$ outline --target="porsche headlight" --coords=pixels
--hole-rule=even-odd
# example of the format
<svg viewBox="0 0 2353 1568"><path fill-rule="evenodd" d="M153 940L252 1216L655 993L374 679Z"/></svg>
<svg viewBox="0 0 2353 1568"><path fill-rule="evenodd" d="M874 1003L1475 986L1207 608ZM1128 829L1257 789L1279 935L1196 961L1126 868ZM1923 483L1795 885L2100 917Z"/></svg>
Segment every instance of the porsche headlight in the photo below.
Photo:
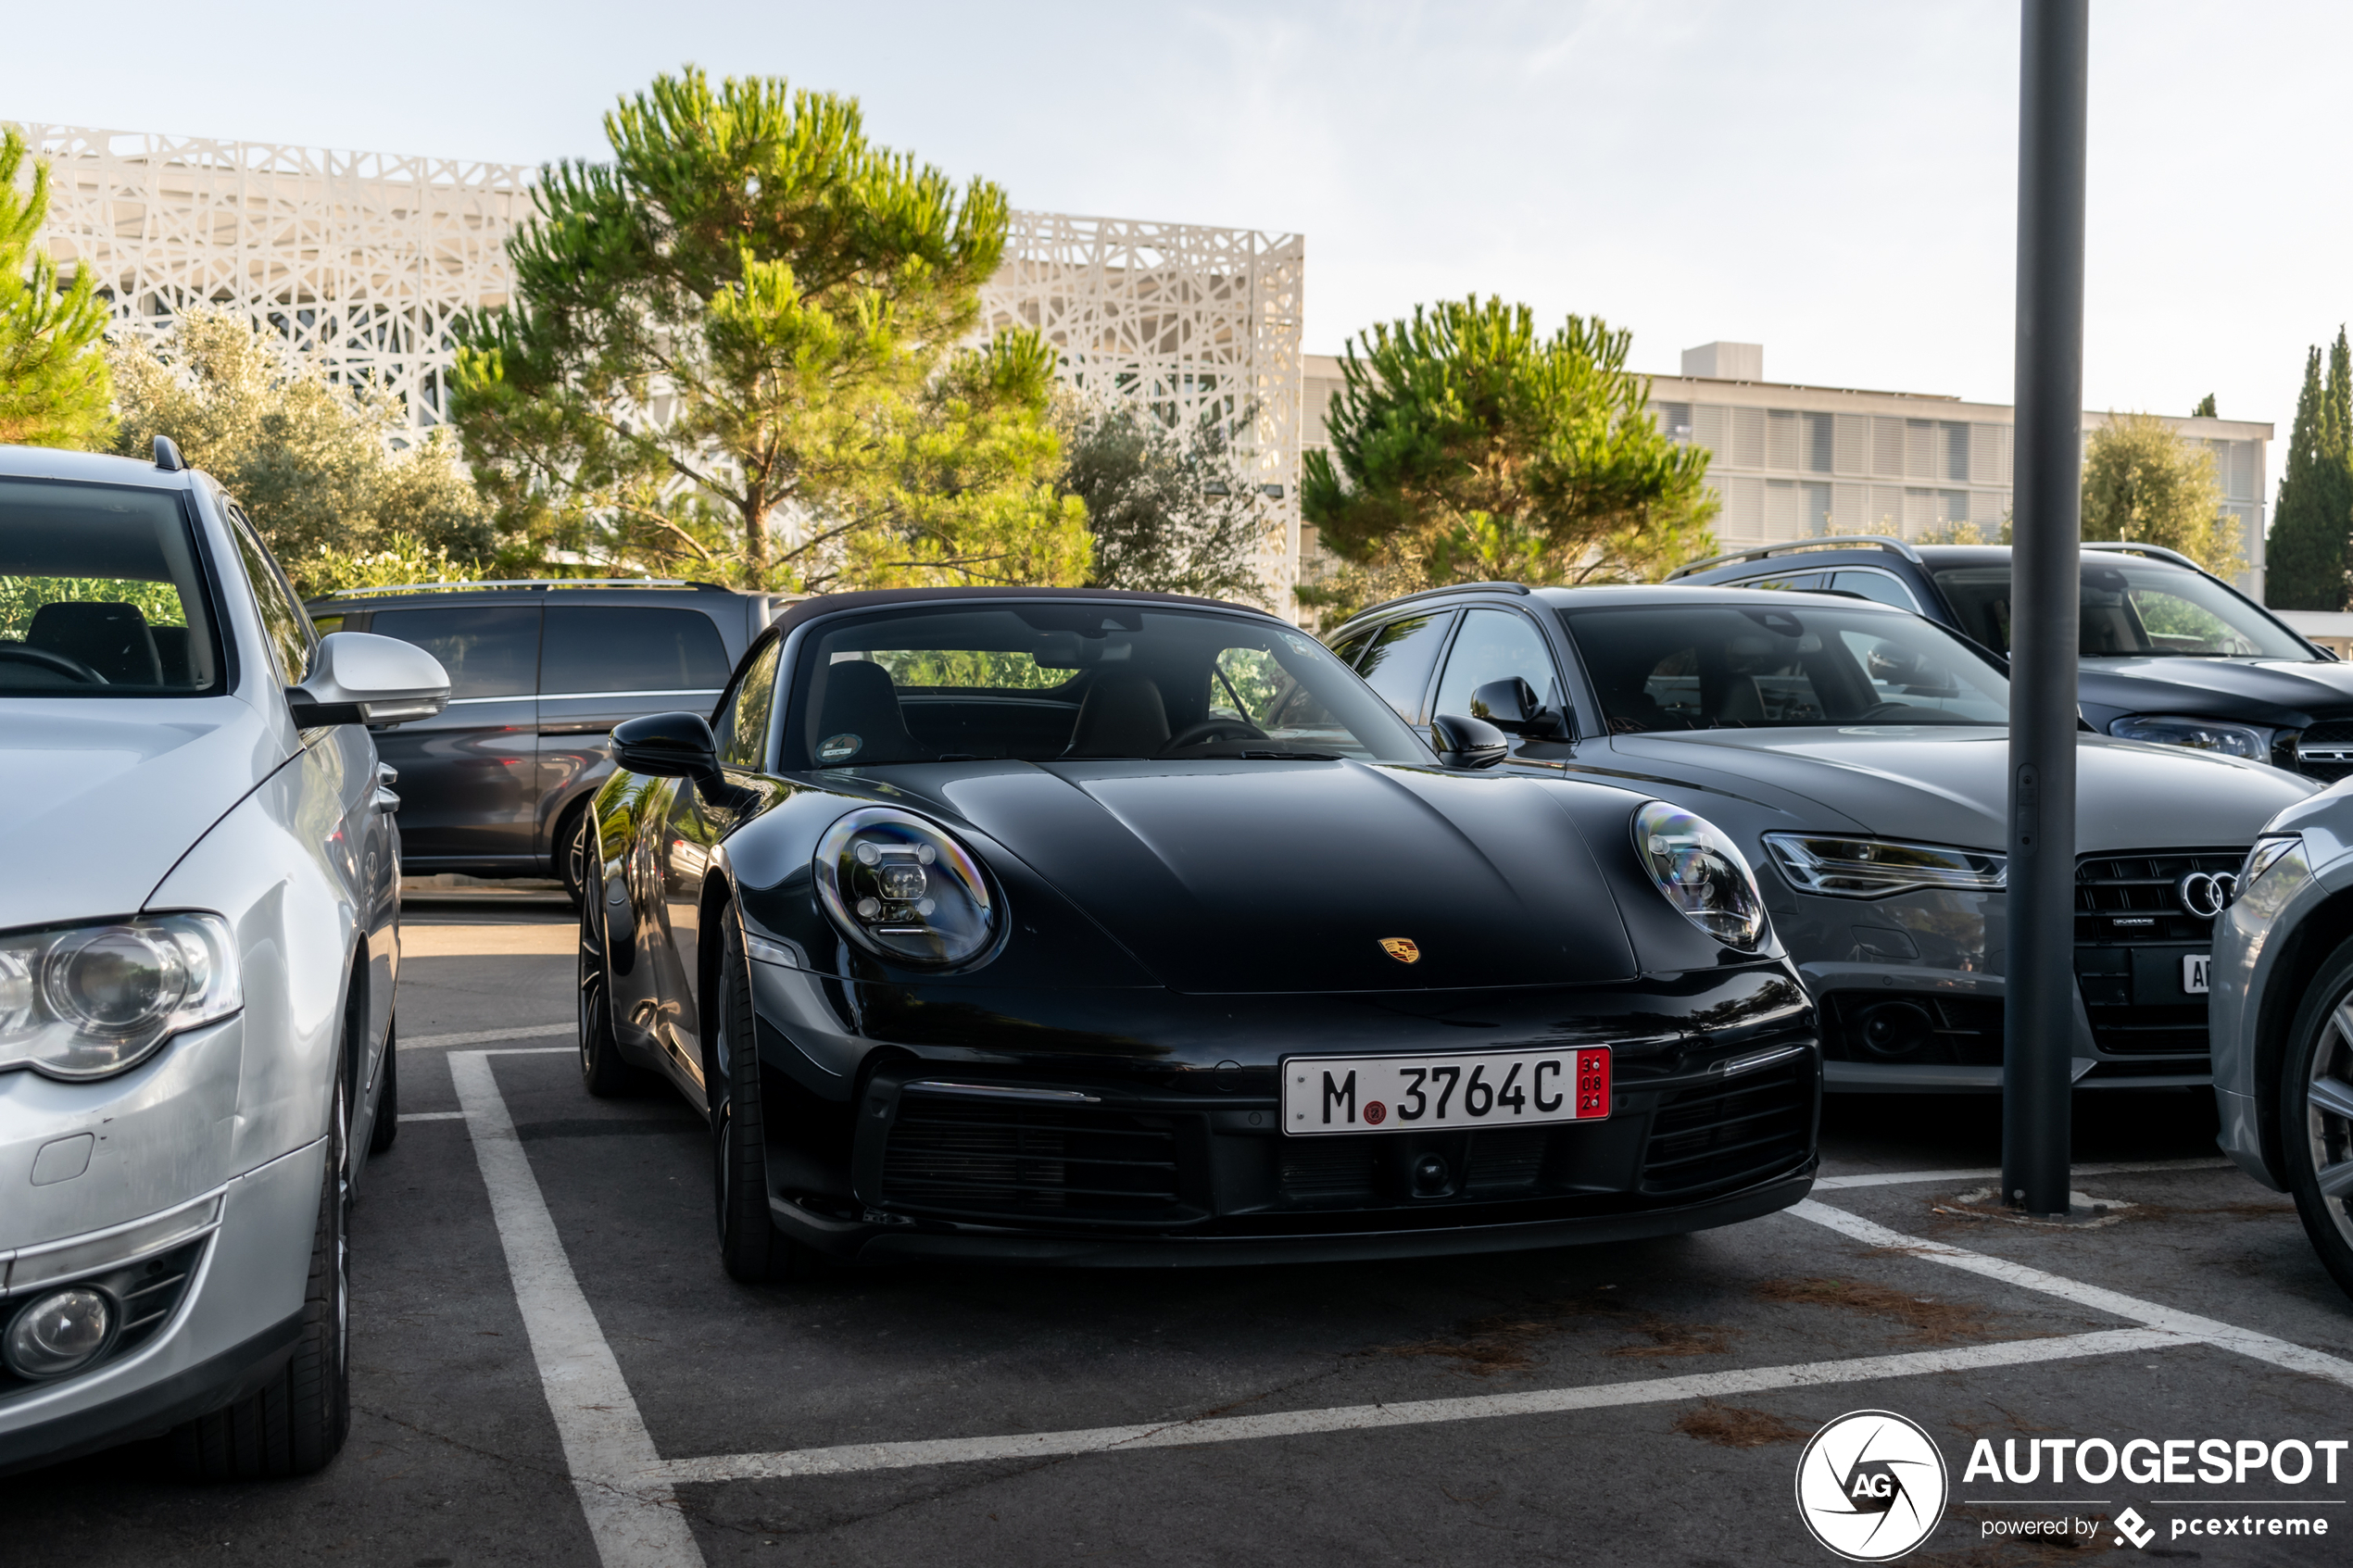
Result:
<svg viewBox="0 0 2353 1568"><path fill-rule="evenodd" d="M234 945L225 922L212 914L175 914L106 923L0 935L0 1070L28 1066L48 1077L93 1079L126 1070L143 1060L175 1034L239 1011L244 1002Z"/></svg>
<svg viewBox="0 0 2353 1568"><path fill-rule="evenodd" d="M874 806L851 811L832 824L814 856L817 884L827 912L846 934L871 951L896 962L928 967L965 964L988 951L1001 930L1003 909L975 858L943 829L909 812Z"/></svg>
<svg viewBox="0 0 2353 1568"><path fill-rule="evenodd" d="M2111 721L2108 733L2117 737L2180 746L2258 761L2269 761L2271 754L2271 736L2266 731L2244 724L2186 717L2153 715L2128 715Z"/></svg>
<svg viewBox="0 0 2353 1568"><path fill-rule="evenodd" d="M1998 853L1922 844L1831 835L1773 833L1763 835L1769 851L1792 883L1801 890L1835 897L1874 898L1916 888L1998 892L2006 886L2007 857Z"/></svg>
<svg viewBox="0 0 2353 1568"><path fill-rule="evenodd" d="M1752 951L1760 947L1765 938L1766 922L1761 897L1749 867L1731 839L1703 818L1664 802L1653 801L1637 809L1632 823L1634 845L1660 891L1695 926L1726 945Z"/></svg>

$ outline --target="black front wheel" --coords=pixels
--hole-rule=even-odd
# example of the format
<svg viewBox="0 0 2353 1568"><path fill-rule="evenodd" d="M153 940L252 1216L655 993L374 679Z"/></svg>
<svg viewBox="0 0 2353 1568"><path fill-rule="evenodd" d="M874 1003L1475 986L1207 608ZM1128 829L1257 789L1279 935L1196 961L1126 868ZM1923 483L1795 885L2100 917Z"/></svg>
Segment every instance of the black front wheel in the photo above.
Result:
<svg viewBox="0 0 2353 1568"><path fill-rule="evenodd" d="M725 920L709 1071L712 1092L714 1204L722 1263L732 1278L749 1283L773 1283L805 1278L814 1265L813 1253L777 1229L770 1213L766 1153L768 1131L744 945L733 917Z"/></svg>
<svg viewBox="0 0 2353 1568"><path fill-rule="evenodd" d="M600 887L581 907L576 979L577 1034L583 1083L588 1093L598 1098L619 1098L636 1093L645 1084L645 1073L622 1057L615 1038L608 935Z"/></svg>
<svg viewBox="0 0 2353 1568"><path fill-rule="evenodd" d="M2284 1172L2308 1236L2324 1265L2347 1295L2353 1295L2353 941L2334 952L2309 991L2294 1026L2279 1085Z"/></svg>
<svg viewBox="0 0 2353 1568"><path fill-rule="evenodd" d="M559 823L555 842L555 867L565 895L576 908L584 908L585 890L589 880L590 863L594 851L590 842L590 802L583 801Z"/></svg>
<svg viewBox="0 0 2353 1568"><path fill-rule="evenodd" d="M172 1463L182 1474L195 1480L259 1480L313 1474L332 1461L346 1440L350 1424L348 1347L349 1308L348 1211L350 1201L350 1071L338 1074L312 1251L296 1346L284 1368L265 1386L224 1409L180 1425L170 1435Z"/></svg>

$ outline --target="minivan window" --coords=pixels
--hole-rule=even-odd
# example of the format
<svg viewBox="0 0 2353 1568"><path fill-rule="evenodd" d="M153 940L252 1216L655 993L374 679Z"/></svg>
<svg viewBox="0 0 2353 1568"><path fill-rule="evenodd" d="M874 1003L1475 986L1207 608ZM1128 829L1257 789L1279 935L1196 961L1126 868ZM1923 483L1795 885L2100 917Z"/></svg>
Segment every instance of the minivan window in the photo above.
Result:
<svg viewBox="0 0 2353 1568"><path fill-rule="evenodd" d="M2222 657L2313 662L2317 656L2296 637L2221 583L2179 567L2119 556L2082 561L2079 657L2087 658ZM1966 635L2006 655L2009 651L2011 569L2007 562L1944 569L1934 573Z"/></svg>
<svg viewBox="0 0 2353 1568"><path fill-rule="evenodd" d="M204 695L224 690L220 647L195 540L178 494L159 490L23 479L0 479L0 695L13 696L113 697Z"/></svg>
<svg viewBox="0 0 2353 1568"><path fill-rule="evenodd" d="M535 606L391 609L375 612L370 623L370 632L409 642L433 654L449 674L452 702L533 695L539 650L539 608Z"/></svg>
<svg viewBox="0 0 2353 1568"><path fill-rule="evenodd" d="M1355 667L1361 677L1409 723L1419 723L1427 717L1422 704L1436 660L1453 616L1449 610L1395 620L1379 626L1373 633Z"/></svg>
<svg viewBox="0 0 2353 1568"><path fill-rule="evenodd" d="M712 620L698 610L657 608L553 606L547 608L539 687L543 694L595 694L653 693L682 696L716 694L727 680L730 660Z"/></svg>

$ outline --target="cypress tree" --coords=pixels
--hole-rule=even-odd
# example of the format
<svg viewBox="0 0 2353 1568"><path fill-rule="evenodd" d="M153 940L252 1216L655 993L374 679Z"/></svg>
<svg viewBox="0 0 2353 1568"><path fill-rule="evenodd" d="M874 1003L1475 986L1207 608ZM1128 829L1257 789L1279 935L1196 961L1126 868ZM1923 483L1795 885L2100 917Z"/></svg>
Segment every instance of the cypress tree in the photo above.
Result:
<svg viewBox="0 0 2353 1568"><path fill-rule="evenodd" d="M2348 429L2353 427L2353 356L2342 328L2329 358L2326 380L2322 378L2321 350L2309 350L2267 549L2266 600L2273 608L2336 611L2347 607L2347 550L2353 534L2353 467L2348 467Z"/></svg>

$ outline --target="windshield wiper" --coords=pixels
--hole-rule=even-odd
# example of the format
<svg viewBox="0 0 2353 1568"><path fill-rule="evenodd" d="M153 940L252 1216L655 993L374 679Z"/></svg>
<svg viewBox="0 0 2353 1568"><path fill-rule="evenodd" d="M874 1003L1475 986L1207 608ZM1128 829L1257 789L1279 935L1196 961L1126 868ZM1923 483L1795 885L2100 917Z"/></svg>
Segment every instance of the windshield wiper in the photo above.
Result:
<svg viewBox="0 0 2353 1568"><path fill-rule="evenodd" d="M1345 759L1340 754L1304 750L1288 750L1243 749L1234 754L1242 759L1288 759L1329 761Z"/></svg>

